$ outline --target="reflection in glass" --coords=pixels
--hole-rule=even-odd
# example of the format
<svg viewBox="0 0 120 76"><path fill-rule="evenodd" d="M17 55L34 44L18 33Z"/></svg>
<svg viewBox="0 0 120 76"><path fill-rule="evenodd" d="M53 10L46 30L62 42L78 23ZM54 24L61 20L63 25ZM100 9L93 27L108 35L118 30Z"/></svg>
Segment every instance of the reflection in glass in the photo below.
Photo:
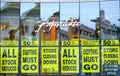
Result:
<svg viewBox="0 0 120 76"><path fill-rule="evenodd" d="M78 33L78 28L75 23L75 27L73 27L74 23L80 22L79 21L79 3L61 3L60 6L61 6L60 11L60 18L61 24L64 23L62 24L64 25L60 26L60 30L61 36L60 35L61 39L61 40L76 39L80 38L77 36L79 36ZM69 26L69 23L71 23L73 24Z"/></svg>
<svg viewBox="0 0 120 76"><path fill-rule="evenodd" d="M100 19L101 19L100 26L101 26L101 38L105 40L114 40L115 41L116 40L117 41L116 39L119 39L119 33L120 33L120 29L119 29L120 27L118 27L120 25L118 19L119 19L119 9L120 9L120 7L119 7L119 0L113 0L113 1L105 1L105 2L101 2L101 7L100 7L101 9L100 9L101 11L100 11ZM104 68L102 69L103 75L114 75L114 76L119 76L120 73L119 72L118 60L119 60L119 57L116 57L116 56L119 56L117 52L111 52L110 49L112 48L112 49L117 48L118 51L119 46L114 46L115 45L113 42L112 46L109 45L109 47L108 46L102 46L103 49L102 49L103 52L102 52L102 54L104 56L104 58L102 58L102 60L103 61L102 64L104 64L104 65L102 65L102 68ZM112 59L115 61L116 59L117 63L114 62L114 63L111 63ZM112 56L112 55L116 55L112 57L112 59L109 57L110 55ZM109 50L107 50L107 52L104 51L104 50L109 48ZM108 64L109 59L111 59L111 61ZM108 68L112 68L112 69L108 69ZM118 43L117 45L119 45ZM114 46L113 48L112 46ZM107 55L105 56L105 55ZM109 65L108 65L109 64Z"/></svg>
<svg viewBox="0 0 120 76"><path fill-rule="evenodd" d="M1 68L5 68L3 69L1 69L2 74L0 74L0 76L2 75L3 76L3 75L6 76L11 76L9 75L14 76L18 74L16 74L18 71L17 67L18 65L18 57L17 52L19 51L17 47L18 47L19 35L19 14L20 10L19 3L5 2L1 2L3 3L0 3L1 5L0 10L1 8L0 13L0 46L3 45L1 46L6 46L4 47L0 47L0 66ZM15 64L14 62L13 64L8 62L10 59L10 62L14 60L15 60ZM15 69L14 70L10 70L11 68L9 67L15 67ZM5 52L6 53L6 57L2 57L2 54L3 56ZM10 56L11 53L14 54L14 57ZM4 63L5 60L6 62L5 64L1 64ZM11 46L13 47L10 47ZM10 74L7 74L8 73Z"/></svg>
<svg viewBox="0 0 120 76"><path fill-rule="evenodd" d="M99 3L97 2L89 2L91 3L86 2L84 3L80 3L80 20L81 26L80 27L81 35L81 39L95 39L96 38L95 33L96 27L95 23L90 20L97 18L95 17L99 17Z"/></svg>
<svg viewBox="0 0 120 76"><path fill-rule="evenodd" d="M43 23L47 22L47 23L43 25L41 29L41 34L40 32L41 36L41 40L57 40L58 38L58 30L57 32L58 28L57 30L58 27L54 26L55 25L59 22L59 3L41 3L41 19L43 22Z"/></svg>
<svg viewBox="0 0 120 76"><path fill-rule="evenodd" d="M40 11L40 4L38 3L21 3L21 13L20 11L21 17L20 31L21 36L25 36L23 37L28 36L32 36L30 37L34 36L32 37L39 35L37 31L36 33L37 28L38 30L38 26L37 22L39 21Z"/></svg>
<svg viewBox="0 0 120 76"><path fill-rule="evenodd" d="M117 32L117 28L119 25L119 20L118 22L119 16L119 1L117 0L115 1L111 1L101 2L101 6L100 9L101 7L100 11L101 9L100 13L101 23L100 22L101 26L101 35L102 39L117 39L117 34L116 30ZM112 4L112 8L111 6Z"/></svg>
<svg viewBox="0 0 120 76"><path fill-rule="evenodd" d="M0 24L1 23L0 27L1 37L0 35L0 40L18 40L19 38L19 11L20 13L19 3L9 3L11 2L6 3L2 2L4 3L1 3L1 15L0 22L1 20Z"/></svg>

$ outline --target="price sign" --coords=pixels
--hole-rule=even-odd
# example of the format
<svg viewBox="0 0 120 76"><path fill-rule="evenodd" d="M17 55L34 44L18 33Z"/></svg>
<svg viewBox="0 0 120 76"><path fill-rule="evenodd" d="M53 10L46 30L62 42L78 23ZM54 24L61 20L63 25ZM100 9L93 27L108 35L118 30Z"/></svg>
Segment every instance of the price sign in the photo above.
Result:
<svg viewBox="0 0 120 76"><path fill-rule="evenodd" d="M82 46L95 45L99 45L99 40L82 40L81 43Z"/></svg>
<svg viewBox="0 0 120 76"><path fill-rule="evenodd" d="M64 46L78 46L79 45L79 41L77 40L72 41L74 40L65 40L61 42L61 45Z"/></svg>
<svg viewBox="0 0 120 76"><path fill-rule="evenodd" d="M22 46L38 46L40 44L38 42L40 41L34 40L35 41L29 40L22 40L22 44L21 42Z"/></svg>
<svg viewBox="0 0 120 76"><path fill-rule="evenodd" d="M41 41L41 46L58 46L58 41Z"/></svg>
<svg viewBox="0 0 120 76"><path fill-rule="evenodd" d="M39 44L38 35L37 37L35 36L22 36L21 39L21 45L24 46L38 46Z"/></svg>
<svg viewBox="0 0 120 76"><path fill-rule="evenodd" d="M102 45L119 45L119 40L102 40Z"/></svg>
<svg viewBox="0 0 120 76"><path fill-rule="evenodd" d="M18 41L12 40L5 40L1 41L1 46L18 46Z"/></svg>

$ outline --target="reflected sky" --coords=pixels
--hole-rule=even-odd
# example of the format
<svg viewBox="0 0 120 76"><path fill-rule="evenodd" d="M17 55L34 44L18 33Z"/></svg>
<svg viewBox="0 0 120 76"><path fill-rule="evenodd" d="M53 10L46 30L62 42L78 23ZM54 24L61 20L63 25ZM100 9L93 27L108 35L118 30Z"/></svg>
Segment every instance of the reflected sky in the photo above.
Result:
<svg viewBox="0 0 120 76"><path fill-rule="evenodd" d="M42 19L46 19L51 16L54 15L52 14L59 11L59 3L41 3L40 6L41 4L40 10L40 12L41 10L40 15Z"/></svg>
<svg viewBox="0 0 120 76"><path fill-rule="evenodd" d="M21 17L23 13L30 9L34 8L36 6L35 3L21 3L20 8L21 8L20 13Z"/></svg>
<svg viewBox="0 0 120 76"><path fill-rule="evenodd" d="M66 20L70 18L71 17L75 18L73 19L78 19L79 17L79 3L61 3L60 13L60 17L61 21L64 20Z"/></svg>
<svg viewBox="0 0 120 76"><path fill-rule="evenodd" d="M91 27L95 29L95 23L91 22L91 19L97 19L95 18L99 17L99 3L97 2L91 2L89 3L80 3L80 20L81 24L85 24L83 25Z"/></svg>
<svg viewBox="0 0 120 76"><path fill-rule="evenodd" d="M120 16L119 15L119 10L120 10L119 6L119 2L117 1L110 1L106 2L101 2L101 9L105 10L105 18L109 20L110 22L111 20L111 24L115 24L120 25L120 24L118 20Z"/></svg>
<svg viewBox="0 0 120 76"><path fill-rule="evenodd" d="M3 7L5 3L3 2L2 1L0 6Z"/></svg>
<svg viewBox="0 0 120 76"><path fill-rule="evenodd" d="M65 20L71 18L69 17L79 18L79 9L80 11L80 22L85 25L87 26L95 29L95 24L89 20L92 19L97 19L95 18L99 17L99 4L98 2L83 2L85 3L80 3L80 10L79 7L79 3L61 3L60 6L60 20ZM119 20L118 22L119 16L119 2L117 1L108 1L104 2L101 2L101 7L100 9L103 9L105 12L105 18L111 22L111 24L113 24L120 25ZM39 18L46 19L53 15L53 13L57 12L58 10L59 12L59 3L41 3L40 11L40 15L41 17ZM21 9L20 15L26 11L34 7L35 7L35 3L21 3L20 7ZM2 2L1 5L2 8L5 3Z"/></svg>

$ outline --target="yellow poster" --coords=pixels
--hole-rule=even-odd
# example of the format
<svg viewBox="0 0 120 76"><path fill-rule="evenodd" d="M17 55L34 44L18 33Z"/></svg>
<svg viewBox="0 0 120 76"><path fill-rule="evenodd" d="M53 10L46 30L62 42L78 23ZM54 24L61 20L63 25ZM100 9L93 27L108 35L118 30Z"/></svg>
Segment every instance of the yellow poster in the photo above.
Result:
<svg viewBox="0 0 120 76"><path fill-rule="evenodd" d="M105 64L112 65L110 64L114 65L119 63L119 46L106 46L104 47L103 45L102 50L102 64Z"/></svg>
<svg viewBox="0 0 120 76"><path fill-rule="evenodd" d="M103 73L106 75L115 75L116 76L116 75L118 71L118 69L119 65L118 67L119 61L119 46L103 46L102 49L102 61L103 69Z"/></svg>
<svg viewBox="0 0 120 76"><path fill-rule="evenodd" d="M42 65L41 72L44 73L58 73L58 47L42 47L41 50L42 48L41 52L41 56L40 54L41 58L40 56L42 63L41 67Z"/></svg>
<svg viewBox="0 0 120 76"><path fill-rule="evenodd" d="M22 47L21 50L21 72L24 73L38 73L38 47Z"/></svg>
<svg viewBox="0 0 120 76"><path fill-rule="evenodd" d="M100 72L100 60L99 47L82 47L82 72L89 73L96 73Z"/></svg>
<svg viewBox="0 0 120 76"><path fill-rule="evenodd" d="M119 47L119 66L120 64L120 45Z"/></svg>
<svg viewBox="0 0 120 76"><path fill-rule="evenodd" d="M0 74L1 72L1 44L0 46Z"/></svg>
<svg viewBox="0 0 120 76"><path fill-rule="evenodd" d="M61 73L79 73L79 48L77 47L62 47L61 50Z"/></svg>
<svg viewBox="0 0 120 76"><path fill-rule="evenodd" d="M18 50L19 52L18 47L1 47L1 56L0 54L1 58L0 56L1 60L1 73L18 73Z"/></svg>

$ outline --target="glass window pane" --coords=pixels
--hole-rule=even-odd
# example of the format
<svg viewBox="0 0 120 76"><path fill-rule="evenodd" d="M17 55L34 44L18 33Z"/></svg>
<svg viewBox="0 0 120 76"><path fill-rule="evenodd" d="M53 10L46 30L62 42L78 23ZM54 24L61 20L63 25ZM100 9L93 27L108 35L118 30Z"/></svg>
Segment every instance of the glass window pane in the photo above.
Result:
<svg viewBox="0 0 120 76"><path fill-rule="evenodd" d="M96 25L94 21L93 23L94 19L95 19L99 17L99 2L81 2L80 5L80 24L81 22L80 27L80 31L81 47L81 56L82 54L81 62L82 66L81 75L86 76L90 76L88 75L92 76L96 76L99 75L100 71L100 63L99 58L100 60L99 55L100 57L99 48L99 41L95 39L98 39L95 30L96 32ZM97 70L93 70L91 67L89 71L88 68L85 68L87 64L91 66L94 65L91 63L98 64L95 66L99 66L95 69ZM92 57L97 57L96 61L87 60L85 59L90 58ZM96 53L95 54L91 53L86 53L89 52L91 51L89 50L96 50Z"/></svg>
<svg viewBox="0 0 120 76"><path fill-rule="evenodd" d="M20 12L20 18L21 16L20 20L21 19L20 25L20 29L21 45L21 67L24 67L25 65L29 64L30 65L28 66L32 66L32 65L33 63L35 67L37 67L33 70L29 69L30 70L25 70L25 68L21 68L20 71L21 69L22 76L30 76L30 75L34 76L38 76L39 72L38 74L39 70L37 69L39 69L38 64L39 66L38 61L39 63L38 57L39 59L39 53L38 55L39 49L38 51L39 47L39 32L37 32L38 26L38 22L40 19L40 3L36 3L32 2L33 3L21 3L20 6L21 11ZM23 60L28 58L25 56L29 56L28 59L31 58L36 58L35 61L31 62L32 61L28 62ZM25 51L29 50L29 51L33 51L32 48L33 50L34 48L34 53L37 53L33 55L32 53L31 55L30 52L28 52L29 54L24 54L26 53ZM32 63L32 64L30 64L28 63Z"/></svg>
<svg viewBox="0 0 120 76"><path fill-rule="evenodd" d="M4 76L2 75L6 76L10 75L12 76L16 76L18 72L18 54L17 54L19 51L18 47L19 49L19 17L20 7L19 3L13 2L1 2L0 5L1 3L0 10L0 66L1 70L0 71L2 74L0 74L0 75ZM14 70L10 70L9 71L10 67L15 68ZM10 61L15 61L15 63L9 63L9 61L12 62ZM6 63L3 62L7 61L6 62ZM3 54L5 53L6 55ZM10 55L11 54L13 55ZM5 69L2 69L3 68Z"/></svg>
<svg viewBox="0 0 120 76"><path fill-rule="evenodd" d="M61 51L61 74L64 75L73 76L77 76L79 72L79 49L78 45L79 47L79 3L75 2L77 3L66 3L62 2L60 5L60 34L61 48L60 53ZM68 51L70 55L71 52L72 54L74 49L74 54L75 52L76 57L64 56L65 52L67 53ZM72 60L76 62L75 64L70 64L66 62L64 64L65 59L67 61L72 61ZM68 71L68 68L71 68L74 67L74 69L69 69Z"/></svg>
<svg viewBox="0 0 120 76"><path fill-rule="evenodd" d="M102 70L103 75L111 75L118 76L120 75L119 71L119 67L120 68L118 64L119 62L119 53L118 53L120 48L119 45L119 41L116 39L119 39L120 29L119 24L120 26L120 20L119 22L120 14L120 9L119 5L120 7L119 2L120 0L113 0L109 1L104 1L100 3L100 16L101 22L100 20L101 32L101 38L103 41L101 42L103 42L102 46L103 44L102 49L102 64L104 64L100 67L104 68ZM117 44L112 43L112 39L114 43L115 41L115 43L118 42ZM110 49L114 49L114 50L114 51L111 52ZM115 61L114 63L110 63L111 61ZM110 62L108 64L108 62L110 58ZM111 58L108 56L112 56ZM115 51L115 48L117 50ZM104 46L107 45L109 46ZM113 69L108 69L111 68ZM107 42L109 43L106 43Z"/></svg>

